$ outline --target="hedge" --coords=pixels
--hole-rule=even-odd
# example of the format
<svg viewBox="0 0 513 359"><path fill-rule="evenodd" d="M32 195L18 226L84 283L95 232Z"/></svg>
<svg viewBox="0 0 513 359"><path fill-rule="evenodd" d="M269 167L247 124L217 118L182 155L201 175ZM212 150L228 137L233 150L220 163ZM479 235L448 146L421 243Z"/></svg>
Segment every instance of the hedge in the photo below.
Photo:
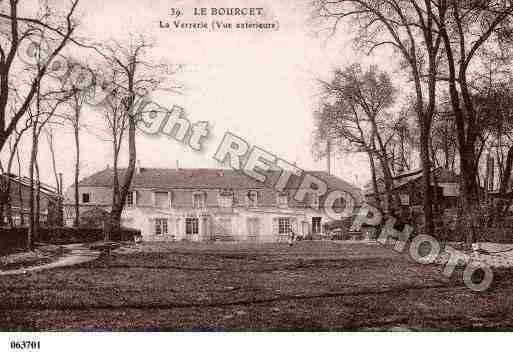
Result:
<svg viewBox="0 0 513 359"><path fill-rule="evenodd" d="M70 227L43 227L40 230L37 242L41 243L56 244L90 243L104 240L104 233L102 228ZM10 229L0 228L0 253L5 253L25 248L26 246L28 228L16 228ZM120 232L113 236L111 240L120 241L133 241L135 237L141 235L140 230L122 227Z"/></svg>
<svg viewBox="0 0 513 359"><path fill-rule="evenodd" d="M27 228L20 228L8 229L0 228L0 254L4 254L10 252L25 248L26 246Z"/></svg>

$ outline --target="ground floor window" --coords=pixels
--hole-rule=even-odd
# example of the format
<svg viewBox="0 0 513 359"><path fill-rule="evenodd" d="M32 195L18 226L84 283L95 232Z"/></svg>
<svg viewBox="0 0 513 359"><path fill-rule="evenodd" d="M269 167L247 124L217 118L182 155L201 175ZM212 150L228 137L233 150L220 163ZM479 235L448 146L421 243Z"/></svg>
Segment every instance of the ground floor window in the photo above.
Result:
<svg viewBox="0 0 513 359"><path fill-rule="evenodd" d="M155 234L158 235L164 235L168 234L168 220L164 218L157 218L155 221Z"/></svg>
<svg viewBox="0 0 513 359"><path fill-rule="evenodd" d="M317 234L321 233L321 217L312 217L312 232L313 234Z"/></svg>
<svg viewBox="0 0 513 359"><path fill-rule="evenodd" d="M198 218L194 217L189 217L191 218L186 218L186 234L198 234L199 232L199 222Z"/></svg>
<svg viewBox="0 0 513 359"><path fill-rule="evenodd" d="M284 235L289 234L291 230L290 219L291 218L279 218L278 221L278 230L280 235Z"/></svg>
<svg viewBox="0 0 513 359"><path fill-rule="evenodd" d="M258 236L260 231L259 226L260 228L260 223L258 218L249 218L248 221L248 235L253 237Z"/></svg>
<svg viewBox="0 0 513 359"><path fill-rule="evenodd" d="M220 220L220 224L222 229L223 235L231 236L232 234L232 222L231 218L223 218L221 219Z"/></svg>

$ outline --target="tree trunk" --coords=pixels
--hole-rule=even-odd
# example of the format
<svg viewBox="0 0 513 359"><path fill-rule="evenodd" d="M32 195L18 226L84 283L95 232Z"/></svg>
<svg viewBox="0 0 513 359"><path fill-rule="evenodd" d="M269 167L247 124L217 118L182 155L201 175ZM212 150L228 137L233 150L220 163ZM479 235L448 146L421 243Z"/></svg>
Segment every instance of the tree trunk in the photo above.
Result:
<svg viewBox="0 0 513 359"><path fill-rule="evenodd" d="M74 183L74 208L75 214L73 226L78 228L80 223L79 220L79 199L80 201L79 194L79 189L78 184L79 180L80 162L80 149L79 132L78 119L74 119L77 121L74 125L75 152L75 160Z"/></svg>
<svg viewBox="0 0 513 359"><path fill-rule="evenodd" d="M381 210L382 210L382 206L381 199L379 191L379 188L377 183L376 168L374 160L373 155L372 153L368 151L367 154L368 154L370 166L372 181L374 196L376 203L376 207Z"/></svg>
<svg viewBox="0 0 513 359"><path fill-rule="evenodd" d="M476 241L477 233L476 234L477 226L478 207L477 204L477 184L476 180L477 170L475 164L474 146L466 145L460 158L460 163L461 173L460 178L461 186L462 216L464 220L466 235L466 240L468 244L474 243Z"/></svg>
<svg viewBox="0 0 513 359"><path fill-rule="evenodd" d="M425 126L421 126L420 145L420 155L422 167L422 183L424 192L423 203L423 207L425 222L425 226L424 231L426 234L433 235L434 233L433 211L432 208L433 200L433 196L431 183L431 166L429 152L429 135L427 130Z"/></svg>
<svg viewBox="0 0 513 359"><path fill-rule="evenodd" d="M22 186L18 185L18 194L20 206L20 226L23 227L25 226L25 215L23 211L24 207L24 203L22 190ZM17 148L16 153L16 155L18 167L18 177L21 177L21 162L19 154L19 150Z"/></svg>
<svg viewBox="0 0 513 359"><path fill-rule="evenodd" d="M32 135L32 146L30 159L29 172L30 181L29 198L29 217L27 243L27 250L30 251L33 249L33 242L34 244L36 234L35 229L35 197L34 184L35 186L34 177L34 170L36 158L37 146L36 126L34 124Z"/></svg>
<svg viewBox="0 0 513 359"><path fill-rule="evenodd" d="M513 163L513 145L508 149L505 165L500 178L499 199L497 203L496 216L497 214L496 222L499 222L508 209L507 206L508 201L506 201L506 197L510 186L511 175Z"/></svg>
<svg viewBox="0 0 513 359"><path fill-rule="evenodd" d="M41 220L40 222L41 211L40 198L41 190L40 179L40 175L38 161L37 156L34 164L35 168L35 172L37 180L36 184L35 197L35 210L36 214L34 222L34 231L35 235L34 238L38 238L38 236L40 232Z"/></svg>

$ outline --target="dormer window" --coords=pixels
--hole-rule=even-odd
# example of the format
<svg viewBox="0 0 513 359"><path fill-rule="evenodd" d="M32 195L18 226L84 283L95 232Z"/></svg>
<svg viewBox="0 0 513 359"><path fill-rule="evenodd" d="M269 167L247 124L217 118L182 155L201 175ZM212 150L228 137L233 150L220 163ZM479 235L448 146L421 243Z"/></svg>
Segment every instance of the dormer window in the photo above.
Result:
<svg viewBox="0 0 513 359"><path fill-rule="evenodd" d="M219 194L219 206L225 208L231 208L233 205L233 192L231 191L221 191Z"/></svg>
<svg viewBox="0 0 513 359"><path fill-rule="evenodd" d="M193 193L193 199L192 197L193 203L193 208L205 208L206 206L206 193L202 192L197 192Z"/></svg>
<svg viewBox="0 0 513 359"><path fill-rule="evenodd" d="M257 207L258 205L258 192L254 190L250 190L247 194L247 205L250 207Z"/></svg>
<svg viewBox="0 0 513 359"><path fill-rule="evenodd" d="M288 205L288 197L287 193L278 193L277 198L277 200L278 206L283 207L289 206Z"/></svg>

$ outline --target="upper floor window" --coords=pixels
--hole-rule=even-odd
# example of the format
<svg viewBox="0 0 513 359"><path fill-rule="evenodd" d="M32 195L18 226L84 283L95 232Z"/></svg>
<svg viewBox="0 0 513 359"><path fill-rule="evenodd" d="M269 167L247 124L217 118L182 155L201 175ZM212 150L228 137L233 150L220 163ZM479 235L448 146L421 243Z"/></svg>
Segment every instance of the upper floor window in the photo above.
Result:
<svg viewBox="0 0 513 359"><path fill-rule="evenodd" d="M90 193L82 193L82 203L90 203Z"/></svg>
<svg viewBox="0 0 513 359"><path fill-rule="evenodd" d="M205 208L206 206L206 193L200 192L202 193L194 193L193 196L193 207L196 208Z"/></svg>
<svg viewBox="0 0 513 359"><path fill-rule="evenodd" d="M233 190L229 189L221 189L219 192L218 198L219 206L222 207L229 208L233 206L234 200L234 195Z"/></svg>
<svg viewBox="0 0 513 359"><path fill-rule="evenodd" d="M136 202L136 196L134 191L130 191L127 193L126 202L126 206L129 207L134 207Z"/></svg>
<svg viewBox="0 0 513 359"><path fill-rule="evenodd" d="M169 208L171 204L170 193L168 192L154 192L154 205L159 208Z"/></svg>
<svg viewBox="0 0 513 359"><path fill-rule="evenodd" d="M254 207L258 206L258 192L254 190L250 190L247 194L247 203L249 207Z"/></svg>
<svg viewBox="0 0 513 359"><path fill-rule="evenodd" d="M279 207L287 206L288 204L288 195L285 193L278 193L277 198L277 202Z"/></svg>

